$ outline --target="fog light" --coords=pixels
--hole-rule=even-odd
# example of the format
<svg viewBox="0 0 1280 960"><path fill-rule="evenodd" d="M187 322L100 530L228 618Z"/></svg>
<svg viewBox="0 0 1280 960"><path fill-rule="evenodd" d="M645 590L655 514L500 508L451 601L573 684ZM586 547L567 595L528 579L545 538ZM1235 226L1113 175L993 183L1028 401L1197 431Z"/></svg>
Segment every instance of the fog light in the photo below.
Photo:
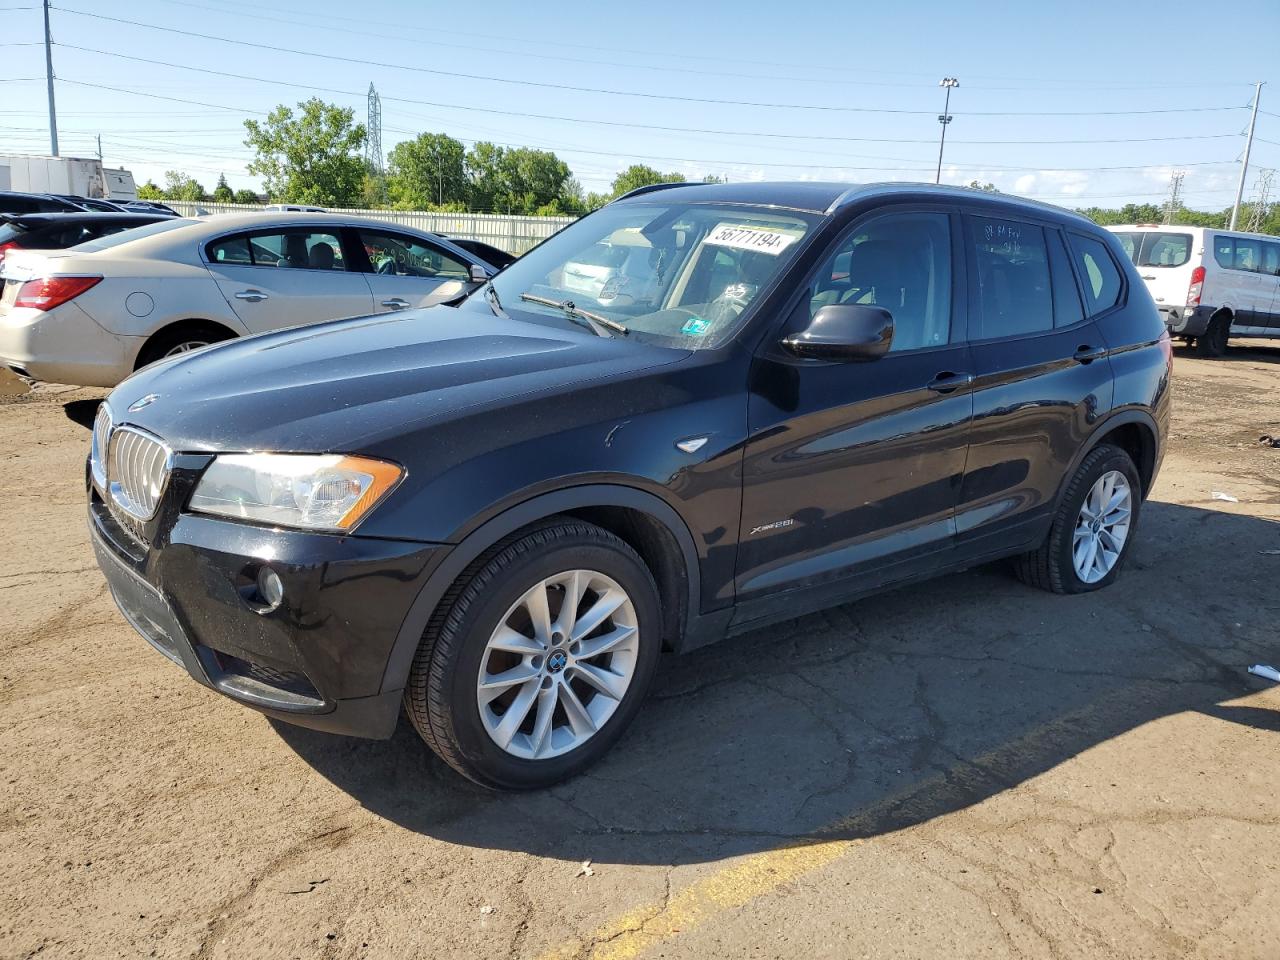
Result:
<svg viewBox="0 0 1280 960"><path fill-rule="evenodd" d="M284 590L282 581L276 573L269 567L263 566L258 573L257 580L258 591L260 596L269 610L273 610L280 605L283 599Z"/></svg>

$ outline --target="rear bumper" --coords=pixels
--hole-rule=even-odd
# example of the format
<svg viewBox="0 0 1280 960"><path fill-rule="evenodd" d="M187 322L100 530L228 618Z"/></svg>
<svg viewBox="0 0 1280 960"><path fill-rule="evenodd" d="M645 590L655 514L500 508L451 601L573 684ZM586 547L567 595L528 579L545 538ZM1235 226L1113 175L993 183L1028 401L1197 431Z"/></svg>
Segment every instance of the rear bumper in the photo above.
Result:
<svg viewBox="0 0 1280 960"><path fill-rule="evenodd" d="M121 613L150 644L199 683L271 717L318 730L368 738L389 738L398 721L402 689L383 689L384 673L393 642L439 548L424 544L268 530L228 521L183 514L147 548L129 536L90 486L89 526L96 558ZM284 583L285 602L266 613L254 600L253 571L267 561Z"/></svg>
<svg viewBox="0 0 1280 960"><path fill-rule="evenodd" d="M13 309L0 317L0 365L14 369L33 379L84 386L113 386L131 373L131 358L136 351L135 338L121 337L107 332L73 301L48 312L27 308Z"/></svg>
<svg viewBox="0 0 1280 960"><path fill-rule="evenodd" d="M1168 329L1172 335L1183 336L1200 336L1205 332L1210 318L1214 312L1213 308L1204 306L1186 307L1163 307L1159 308Z"/></svg>

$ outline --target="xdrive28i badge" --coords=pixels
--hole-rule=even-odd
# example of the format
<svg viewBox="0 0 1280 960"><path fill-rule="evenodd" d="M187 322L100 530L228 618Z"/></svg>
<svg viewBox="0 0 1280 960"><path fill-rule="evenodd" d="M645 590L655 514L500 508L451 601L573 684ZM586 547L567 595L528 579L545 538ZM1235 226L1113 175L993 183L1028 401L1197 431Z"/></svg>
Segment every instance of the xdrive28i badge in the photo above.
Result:
<svg viewBox="0 0 1280 960"><path fill-rule="evenodd" d="M160 394L154 393L148 393L134 402L127 408L129 412L136 412L152 404L159 399Z"/></svg>

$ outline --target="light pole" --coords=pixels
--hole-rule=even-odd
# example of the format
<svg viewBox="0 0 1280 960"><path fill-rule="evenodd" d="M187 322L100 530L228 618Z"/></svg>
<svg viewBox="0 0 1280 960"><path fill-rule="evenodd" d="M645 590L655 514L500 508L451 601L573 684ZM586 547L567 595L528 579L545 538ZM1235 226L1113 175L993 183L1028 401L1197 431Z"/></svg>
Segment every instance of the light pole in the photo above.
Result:
<svg viewBox="0 0 1280 960"><path fill-rule="evenodd" d="M949 100L951 89L959 86L959 79L952 77L945 77L938 84L946 89L946 94L943 113L938 116L938 120L941 125L941 133L938 162L935 183L940 185L940 178L943 159L943 152L945 144L945 134L947 126L953 118L949 113Z"/></svg>

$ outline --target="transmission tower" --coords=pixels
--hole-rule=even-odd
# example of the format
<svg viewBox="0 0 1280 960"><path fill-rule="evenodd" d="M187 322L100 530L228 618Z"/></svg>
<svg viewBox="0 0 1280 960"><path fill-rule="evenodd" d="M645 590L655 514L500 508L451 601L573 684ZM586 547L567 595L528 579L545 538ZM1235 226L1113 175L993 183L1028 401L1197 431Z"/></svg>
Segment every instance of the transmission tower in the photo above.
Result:
<svg viewBox="0 0 1280 960"><path fill-rule="evenodd" d="M1257 181L1255 187L1255 197L1249 219L1245 227L1246 232L1257 233L1261 231L1269 210L1271 185L1275 170L1265 168L1259 170Z"/></svg>
<svg viewBox="0 0 1280 960"><path fill-rule="evenodd" d="M1185 171L1173 171L1170 178L1169 195L1165 203L1162 222L1169 225L1180 206L1181 187L1185 176Z"/></svg>
<svg viewBox="0 0 1280 960"><path fill-rule="evenodd" d="M367 105L367 126L366 161L379 179L385 174L383 153L381 143L382 122L380 97L372 81L368 89Z"/></svg>

